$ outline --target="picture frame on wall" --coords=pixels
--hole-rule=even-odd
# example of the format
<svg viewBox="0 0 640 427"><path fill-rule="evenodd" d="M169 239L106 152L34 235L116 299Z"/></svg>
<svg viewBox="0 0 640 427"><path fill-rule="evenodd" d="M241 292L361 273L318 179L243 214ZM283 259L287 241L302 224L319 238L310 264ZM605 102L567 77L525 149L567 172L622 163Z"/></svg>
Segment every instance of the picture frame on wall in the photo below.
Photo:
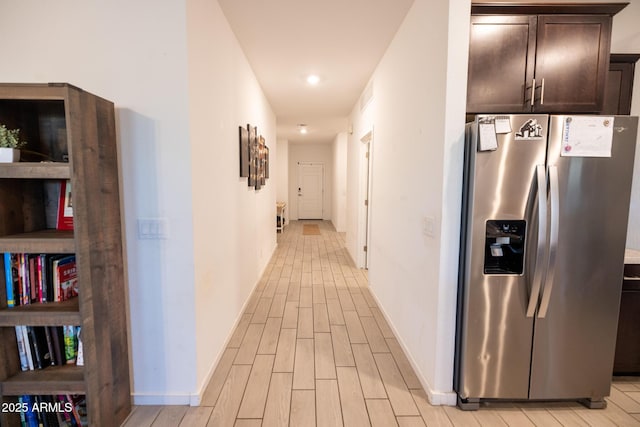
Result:
<svg viewBox="0 0 640 427"><path fill-rule="evenodd" d="M244 126L239 126L239 157L240 177L249 177L249 158L250 154L249 147L249 133L248 128L242 127Z"/></svg>
<svg viewBox="0 0 640 427"><path fill-rule="evenodd" d="M268 179L269 177L269 146L268 148L265 144L265 178Z"/></svg>
<svg viewBox="0 0 640 427"><path fill-rule="evenodd" d="M249 124L247 125L248 135L248 166L249 164L248 173L248 187L256 187L258 175L258 164L257 160L258 156L257 149L257 128Z"/></svg>
<svg viewBox="0 0 640 427"><path fill-rule="evenodd" d="M266 184L265 165L265 158L266 154L265 145L265 140L261 134L258 139L259 166L259 182L262 187Z"/></svg>

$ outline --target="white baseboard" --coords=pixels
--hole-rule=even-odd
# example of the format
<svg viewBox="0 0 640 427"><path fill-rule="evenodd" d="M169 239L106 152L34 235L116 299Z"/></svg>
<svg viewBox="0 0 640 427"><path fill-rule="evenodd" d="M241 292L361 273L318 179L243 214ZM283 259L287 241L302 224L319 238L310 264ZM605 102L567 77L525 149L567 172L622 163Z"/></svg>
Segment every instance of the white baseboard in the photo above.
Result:
<svg viewBox="0 0 640 427"><path fill-rule="evenodd" d="M427 395L429 402L433 405L452 406L456 406L457 402L457 394L453 391L439 391L433 389L425 378L412 356L407 349L406 345L400 337L397 330L389 318L382 305L375 294L369 289L371 294L384 318L388 324L395 336L416 375Z"/></svg>

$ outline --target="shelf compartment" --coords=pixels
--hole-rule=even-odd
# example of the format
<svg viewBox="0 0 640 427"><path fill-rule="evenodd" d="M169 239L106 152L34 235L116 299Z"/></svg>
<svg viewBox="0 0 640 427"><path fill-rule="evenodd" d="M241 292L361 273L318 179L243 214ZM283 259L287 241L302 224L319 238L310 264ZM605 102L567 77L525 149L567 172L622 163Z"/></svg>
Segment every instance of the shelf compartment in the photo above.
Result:
<svg viewBox="0 0 640 427"><path fill-rule="evenodd" d="M81 318L79 310L79 299L76 297L67 301L59 302L37 303L14 307L0 310L0 326L12 326L21 325L36 326L45 325L50 326L81 325Z"/></svg>
<svg viewBox="0 0 640 427"><path fill-rule="evenodd" d="M21 163L10 163L0 165L0 178L31 179L70 179L71 175L70 167L68 163L44 162L40 163L26 162Z"/></svg>
<svg viewBox="0 0 640 427"><path fill-rule="evenodd" d="M70 365L63 366L53 366L40 370L27 371L21 372L1 382L0 383L0 390L3 395L9 395L13 396L26 394L41 395L70 394L86 394L86 389L84 379L84 368L80 366Z"/></svg>
<svg viewBox="0 0 640 427"><path fill-rule="evenodd" d="M75 253L75 244L73 231L47 229L32 232L9 235L0 237L0 252L25 253Z"/></svg>

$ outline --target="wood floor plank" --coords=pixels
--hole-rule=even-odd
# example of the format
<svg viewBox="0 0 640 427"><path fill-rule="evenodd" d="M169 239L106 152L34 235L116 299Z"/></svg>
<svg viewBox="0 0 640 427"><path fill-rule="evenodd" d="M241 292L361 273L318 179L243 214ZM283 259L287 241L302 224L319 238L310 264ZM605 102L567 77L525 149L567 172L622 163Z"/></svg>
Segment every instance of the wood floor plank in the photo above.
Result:
<svg viewBox="0 0 640 427"><path fill-rule="evenodd" d="M314 333L315 377L315 379L336 379L336 370L333 347L330 333Z"/></svg>
<svg viewBox="0 0 640 427"><path fill-rule="evenodd" d="M633 398L634 392L628 392L624 393L615 388L611 388L611 393L608 399L613 402L624 410L629 413L640 413L640 400L636 400ZM638 399L640 399L640 393L638 393Z"/></svg>
<svg viewBox="0 0 640 427"><path fill-rule="evenodd" d="M261 427L262 425L262 419L236 419L236 423L235 423L234 427Z"/></svg>
<svg viewBox="0 0 640 427"><path fill-rule="evenodd" d="M313 389L315 384L314 351L314 339L302 339L298 338L296 341L295 361L293 377L293 389Z"/></svg>
<svg viewBox="0 0 640 427"><path fill-rule="evenodd" d="M292 390L290 420L290 426L307 426L312 427L316 426L315 390Z"/></svg>
<svg viewBox="0 0 640 427"><path fill-rule="evenodd" d="M282 318L275 317L268 318L258 347L257 354L271 354L275 355L277 348L278 340L281 326Z"/></svg>
<svg viewBox="0 0 640 427"><path fill-rule="evenodd" d="M344 423L345 427L367 427L371 426L361 387L358 378L358 374L356 368L352 367L337 367L337 376L340 399Z"/></svg>
<svg viewBox="0 0 640 427"><path fill-rule="evenodd" d="M379 328L375 320L372 316L370 317L363 317L361 314L360 321L362 326L367 340L373 353L386 352L390 351L385 339L381 333Z"/></svg>
<svg viewBox="0 0 640 427"><path fill-rule="evenodd" d="M265 325L265 323L251 323L248 328L233 364L252 364L258 348Z"/></svg>
<svg viewBox="0 0 640 427"><path fill-rule="evenodd" d="M315 304L314 302L313 313L313 326L314 332L330 332L329 321L327 310L327 304L323 303Z"/></svg>
<svg viewBox="0 0 640 427"><path fill-rule="evenodd" d="M366 404L372 427L398 427L398 424L388 399L366 399Z"/></svg>
<svg viewBox="0 0 640 427"><path fill-rule="evenodd" d="M235 348L239 348L241 344L247 329L251 320L252 314L246 312L241 318L232 336L227 345L227 347Z"/></svg>
<svg viewBox="0 0 640 427"><path fill-rule="evenodd" d="M446 406L442 408L455 427L480 427L480 424L474 416L472 412L468 411L462 411L455 407Z"/></svg>
<svg viewBox="0 0 640 427"><path fill-rule="evenodd" d="M205 427L211 414L213 410L213 407L205 406L200 406L198 407L190 407L187 411L184 417L180 423L178 427Z"/></svg>
<svg viewBox="0 0 640 427"><path fill-rule="evenodd" d="M289 425L290 408L292 388L292 373L273 373L270 384L262 425L262 427L277 427Z"/></svg>
<svg viewBox="0 0 640 427"><path fill-rule="evenodd" d="M201 405L208 406L214 406L223 387L234 360L237 354L238 350L237 348L228 348L224 352L204 393L201 400Z"/></svg>
<svg viewBox="0 0 640 427"><path fill-rule="evenodd" d="M485 408L480 408L480 410L472 412L473 414L480 425L484 427L508 427L507 423L500 417L496 411Z"/></svg>
<svg viewBox="0 0 640 427"><path fill-rule="evenodd" d="M344 311L343 313L350 341L352 344L367 343L366 335L362 326L357 312L353 311Z"/></svg>
<svg viewBox="0 0 640 427"><path fill-rule="evenodd" d="M444 410L444 406L432 406L428 400L427 396L424 390L420 389L414 389L410 391L422 418L429 427L452 427L452 425Z"/></svg>
<svg viewBox="0 0 640 427"><path fill-rule="evenodd" d="M326 304L326 299L324 287L322 282L321 280L319 284L314 284L312 288L312 296L313 304Z"/></svg>
<svg viewBox="0 0 640 427"><path fill-rule="evenodd" d="M419 412L397 366L390 353L375 353L373 355L392 407L396 416L407 415L419 415Z"/></svg>
<svg viewBox="0 0 640 427"><path fill-rule="evenodd" d="M381 331L382 335L386 338L396 338L379 308L375 307L376 308L371 308L373 315Z"/></svg>
<svg viewBox="0 0 640 427"><path fill-rule="evenodd" d="M409 389L421 389L422 386L416 374L397 340L394 338L385 340L401 373L406 384Z"/></svg>
<svg viewBox="0 0 640 427"><path fill-rule="evenodd" d="M283 314L285 306L286 298L286 294L276 294L273 299L270 310L267 317L283 317ZM288 287L288 282L286 284Z"/></svg>
<svg viewBox="0 0 640 427"><path fill-rule="evenodd" d="M259 301L255 311L251 319L251 323L265 323L272 303L273 297L262 297Z"/></svg>
<svg viewBox="0 0 640 427"><path fill-rule="evenodd" d="M273 355L256 355L238 413L238 418L262 418L264 413L265 404L275 356Z"/></svg>
<svg viewBox="0 0 640 427"><path fill-rule="evenodd" d="M298 323L297 330L298 338L313 338L313 332L314 334L313 325L313 308L307 307L300 307L298 311Z"/></svg>
<svg viewBox="0 0 640 427"><path fill-rule="evenodd" d="M285 306L282 323L282 328L297 328L298 318L298 301L287 301Z"/></svg>
<svg viewBox="0 0 640 427"><path fill-rule="evenodd" d="M141 405L134 408L132 412L123 424L123 427L150 427L164 407L163 406L151 405Z"/></svg>
<svg viewBox="0 0 640 427"><path fill-rule="evenodd" d="M332 344L334 352L334 359L336 366L355 366L355 363L351 346L348 336L346 326L342 325L331 325Z"/></svg>
<svg viewBox="0 0 640 427"><path fill-rule="evenodd" d="M187 411L188 407L186 406L180 406L175 405L171 406L165 406L159 414L152 424L152 427L174 427L179 425L183 419Z"/></svg>
<svg viewBox="0 0 640 427"><path fill-rule="evenodd" d="M293 372L296 341L296 329L281 329L275 358L273 372Z"/></svg>
<svg viewBox="0 0 640 427"><path fill-rule="evenodd" d="M251 365L233 365L214 408L207 424L208 427L231 427L235 424L235 420L251 370Z"/></svg>
<svg viewBox="0 0 640 427"><path fill-rule="evenodd" d="M340 305L339 300L335 299L327 299L327 307L329 322L332 325L344 325L345 322L341 306Z"/></svg>
<svg viewBox="0 0 640 427"><path fill-rule="evenodd" d="M289 285L286 301L289 302L298 302L300 297L300 283L290 282Z"/></svg>
<svg viewBox="0 0 640 427"><path fill-rule="evenodd" d="M350 293L348 289L343 287L344 288L338 288L337 291L338 295L342 308L343 312L350 311L355 311L355 306L352 300Z"/></svg>
<svg viewBox="0 0 640 427"><path fill-rule="evenodd" d="M330 299L331 300L338 300L339 303L337 291L334 281L328 282L330 281L325 280L323 284L323 285L325 289L325 296L327 300L328 303Z"/></svg>
<svg viewBox="0 0 640 427"><path fill-rule="evenodd" d="M386 399L387 395L375 361L368 344L353 344L352 349L361 385L363 390L363 394L366 399Z"/></svg>
<svg viewBox="0 0 640 427"><path fill-rule="evenodd" d="M426 427L426 425L421 417L417 416L398 416L397 419L399 427Z"/></svg>
<svg viewBox="0 0 640 427"><path fill-rule="evenodd" d="M302 286L300 290L300 294L299 307L308 307L308 308L312 307L313 303L312 293L312 289L310 286L306 287Z"/></svg>
<svg viewBox="0 0 640 427"><path fill-rule="evenodd" d="M316 380L316 402L317 424L318 427L339 427L343 426L342 413L339 394L337 380Z"/></svg>
<svg viewBox="0 0 640 427"><path fill-rule="evenodd" d="M518 405L528 418L537 426L562 427L562 424L555 418L551 414L543 404L534 403L532 404L520 404Z"/></svg>
<svg viewBox="0 0 640 427"><path fill-rule="evenodd" d="M358 313L362 317L372 317L373 315L370 309L368 304L365 299L361 293L352 293L351 296L354 304Z"/></svg>

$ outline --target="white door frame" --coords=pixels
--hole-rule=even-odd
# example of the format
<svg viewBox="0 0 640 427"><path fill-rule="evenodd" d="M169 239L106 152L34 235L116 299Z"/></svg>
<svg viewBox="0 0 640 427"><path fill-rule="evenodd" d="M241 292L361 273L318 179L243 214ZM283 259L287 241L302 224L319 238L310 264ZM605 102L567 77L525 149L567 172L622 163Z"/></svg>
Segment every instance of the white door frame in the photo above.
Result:
<svg viewBox="0 0 640 427"><path fill-rule="evenodd" d="M298 162L297 175L297 179L298 183L297 188L297 195L298 197L296 201L297 207L297 218L301 220L300 210L300 206L301 206L299 197L301 196L301 175L300 171L302 166L321 166L321 187L320 195L321 207L320 218L312 218L315 219L324 219L324 211L325 205L324 201L325 181L325 166L323 162Z"/></svg>
<svg viewBox="0 0 640 427"><path fill-rule="evenodd" d="M371 244L371 224L372 202L371 198L372 190L373 141L373 128L360 139L362 143L360 152L361 169L358 202L359 207L358 222L358 267L367 269L369 267Z"/></svg>

